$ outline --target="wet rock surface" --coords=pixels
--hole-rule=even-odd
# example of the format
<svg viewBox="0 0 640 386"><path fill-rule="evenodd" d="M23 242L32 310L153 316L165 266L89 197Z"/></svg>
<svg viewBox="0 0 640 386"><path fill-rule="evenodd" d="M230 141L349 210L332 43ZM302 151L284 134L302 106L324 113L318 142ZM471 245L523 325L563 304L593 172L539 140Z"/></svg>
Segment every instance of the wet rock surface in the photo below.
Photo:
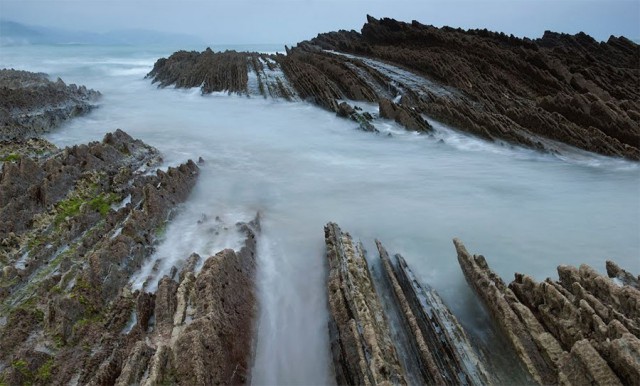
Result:
<svg viewBox="0 0 640 386"><path fill-rule="evenodd" d="M135 345L139 331L122 336L133 309L140 308L142 315L152 315L157 295L141 296L127 290L127 283L143 262L154 251L157 232L171 217L180 203L186 200L198 177L198 167L191 161L166 171L156 170L161 160L158 151L119 130L106 135L102 141L62 149L40 160L24 156L4 163L0 176L0 212L3 220L0 225L0 267L0 318L5 321L0 326L0 379L7 384L63 384L77 382L83 384L113 384L122 372L127 373L124 384L140 375L140 365L130 361L143 361L151 355L146 347ZM158 314L167 316L173 308L167 290L157 303L168 310ZM149 320L142 317L136 325L149 327ZM132 349L131 357L125 347Z"/></svg>
<svg viewBox="0 0 640 386"><path fill-rule="evenodd" d="M390 284L395 300L400 307L406 328L411 332L412 342L419 361L422 372L424 384L455 385L485 385L490 383L488 374L462 327L435 290L426 284L420 284L402 256L398 254L394 256L395 264L380 241L376 240L384 274Z"/></svg>
<svg viewBox="0 0 640 386"><path fill-rule="evenodd" d="M427 285L421 285L402 257L396 254L394 263L380 241L376 240L382 274L376 279L372 273L362 244L355 242L349 234L344 232L334 222L325 225L325 240L329 271L327 282L330 315L329 334L337 384L403 384L408 383L450 385L486 385L494 381L488 376L481 358L476 352L462 327L435 291ZM383 298L389 298L395 306L383 306ZM391 323L399 324L392 328Z"/></svg>
<svg viewBox="0 0 640 386"><path fill-rule="evenodd" d="M0 142L0 156L3 151L3 142L29 139L51 130L67 120L86 113L95 107L97 100L100 96L99 92L89 89L84 86L67 85L60 79L54 82L49 80L46 74L8 69L0 69Z"/></svg>
<svg viewBox="0 0 640 386"><path fill-rule="evenodd" d="M516 273L515 280L507 286L489 267L484 256L469 254L462 243L455 238L454 242L458 255L458 260L468 282L482 300L494 320L501 328L535 381L542 384L582 385L587 384L607 385L636 384L640 373L640 318L640 291L630 285L619 285L584 264L578 268L562 265L558 267L559 281L549 279L539 283L527 275ZM613 263L608 263L606 268L616 276L622 270Z"/></svg>
<svg viewBox="0 0 640 386"><path fill-rule="evenodd" d="M253 53L178 52L167 59L160 59L149 76L164 86L172 84L178 87L201 87L203 92L224 90L249 94L308 100L320 106L361 123L340 106L340 101L349 100L380 104L380 116L391 118L410 130L430 132L430 125L419 116L425 115L463 131L491 141L499 141L544 151L561 152L567 150L560 143L601 154L640 160L640 92L636 86L640 82L639 45L623 37L612 37L606 42L598 42L583 33L569 35L546 32L542 38L534 40L481 30L466 31L447 27L437 28L416 22L408 23L369 17L361 32L341 31L322 34L286 50L286 55L268 55ZM364 120L375 126L375 116Z"/></svg>
<svg viewBox="0 0 640 386"><path fill-rule="evenodd" d="M290 99L295 98L295 91L291 89L286 78L275 61L276 55L264 54L252 52L239 52L233 51L215 52L208 47L204 52L189 51L179 51L166 58L159 59L152 70L147 76L160 87L173 86L181 88L200 88L203 94L215 92L224 92L258 96Z"/></svg>
<svg viewBox="0 0 640 386"><path fill-rule="evenodd" d="M325 240L329 270L327 285L330 312L329 331L331 347L337 383L353 385L360 384L407 384L406 377L397 355L390 333L388 322L375 289L365 257L362 245L355 243L348 233L343 233L335 222L325 225Z"/></svg>

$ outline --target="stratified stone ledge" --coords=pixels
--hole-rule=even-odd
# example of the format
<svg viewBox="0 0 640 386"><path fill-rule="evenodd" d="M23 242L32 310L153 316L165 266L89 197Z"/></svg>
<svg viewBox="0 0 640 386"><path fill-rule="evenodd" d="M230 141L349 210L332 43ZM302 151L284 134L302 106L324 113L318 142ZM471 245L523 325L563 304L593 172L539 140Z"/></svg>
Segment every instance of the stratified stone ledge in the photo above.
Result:
<svg viewBox="0 0 640 386"><path fill-rule="evenodd" d="M630 285L617 285L610 279L599 274L589 266L583 264L578 268L562 265L558 267L559 281L549 279L539 283L527 275L516 273L514 281L507 286L488 266L483 256L469 254L461 241L454 239L460 265L467 280L482 300L496 323L500 326L534 379L542 384L582 385L586 384L601 385L637 384L640 377L640 291ZM634 283L629 278L634 276L620 270L615 263L607 262L607 269L610 275L621 279L623 283Z"/></svg>
<svg viewBox="0 0 640 386"><path fill-rule="evenodd" d="M489 378L485 369L480 361L460 324L444 303L436 291L429 286L420 284L404 259L400 254L395 254L396 264L394 265L382 243L376 240L376 244L381 258L384 272L391 285L395 299L399 306L407 329L410 333L414 349L421 364L424 382L430 384L471 385L485 385L489 383Z"/></svg>
<svg viewBox="0 0 640 386"><path fill-rule="evenodd" d="M372 281L361 244L355 244L348 233L343 233L336 223L329 223L324 227L329 271L327 286L330 312L329 331L337 384L346 385L407 384L406 377L402 368L392 341L388 323Z"/></svg>

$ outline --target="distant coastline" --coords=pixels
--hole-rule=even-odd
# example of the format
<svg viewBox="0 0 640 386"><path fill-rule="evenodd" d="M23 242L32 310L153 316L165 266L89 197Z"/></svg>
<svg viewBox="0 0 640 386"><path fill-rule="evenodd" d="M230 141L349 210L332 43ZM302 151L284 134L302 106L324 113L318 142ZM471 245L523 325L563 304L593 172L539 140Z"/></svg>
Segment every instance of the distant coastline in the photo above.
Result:
<svg viewBox="0 0 640 386"><path fill-rule="evenodd" d="M171 33L140 29L122 29L99 33L67 29L38 26L34 26L7 20L0 20L0 45L50 44L67 45L137 45L141 46L162 44L201 45L205 43L199 38L188 34Z"/></svg>

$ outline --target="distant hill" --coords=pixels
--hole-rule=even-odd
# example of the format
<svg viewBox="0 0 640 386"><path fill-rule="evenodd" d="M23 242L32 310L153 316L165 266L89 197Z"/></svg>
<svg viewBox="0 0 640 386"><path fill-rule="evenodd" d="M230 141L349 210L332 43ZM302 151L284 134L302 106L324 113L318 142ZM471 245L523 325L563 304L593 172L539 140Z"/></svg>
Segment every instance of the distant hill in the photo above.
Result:
<svg viewBox="0 0 640 386"><path fill-rule="evenodd" d="M0 45L47 44L80 44L103 45L142 45L165 44L203 44L199 38L185 34L168 33L146 30L128 29L111 31L104 33L95 33L47 27L26 25L21 23L5 20L0 20Z"/></svg>

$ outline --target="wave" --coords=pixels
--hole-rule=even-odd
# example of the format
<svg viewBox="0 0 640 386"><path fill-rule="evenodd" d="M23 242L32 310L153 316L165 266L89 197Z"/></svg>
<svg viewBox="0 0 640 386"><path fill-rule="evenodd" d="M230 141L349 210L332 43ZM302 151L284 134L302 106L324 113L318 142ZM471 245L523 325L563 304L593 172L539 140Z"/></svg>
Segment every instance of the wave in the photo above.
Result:
<svg viewBox="0 0 640 386"><path fill-rule="evenodd" d="M132 290L141 289L150 292L155 292L159 280L166 275L170 276L173 267L180 269L192 253L197 253L201 258L196 266L195 273L199 272L207 258L226 248L238 250L243 246L244 236L237 231L235 224L240 221L249 221L250 217L241 212L225 210L221 215L214 213L202 203L192 202L184 207L182 212L164 228L158 230L156 236L162 239L156 251L144 264L132 278L131 283Z"/></svg>

